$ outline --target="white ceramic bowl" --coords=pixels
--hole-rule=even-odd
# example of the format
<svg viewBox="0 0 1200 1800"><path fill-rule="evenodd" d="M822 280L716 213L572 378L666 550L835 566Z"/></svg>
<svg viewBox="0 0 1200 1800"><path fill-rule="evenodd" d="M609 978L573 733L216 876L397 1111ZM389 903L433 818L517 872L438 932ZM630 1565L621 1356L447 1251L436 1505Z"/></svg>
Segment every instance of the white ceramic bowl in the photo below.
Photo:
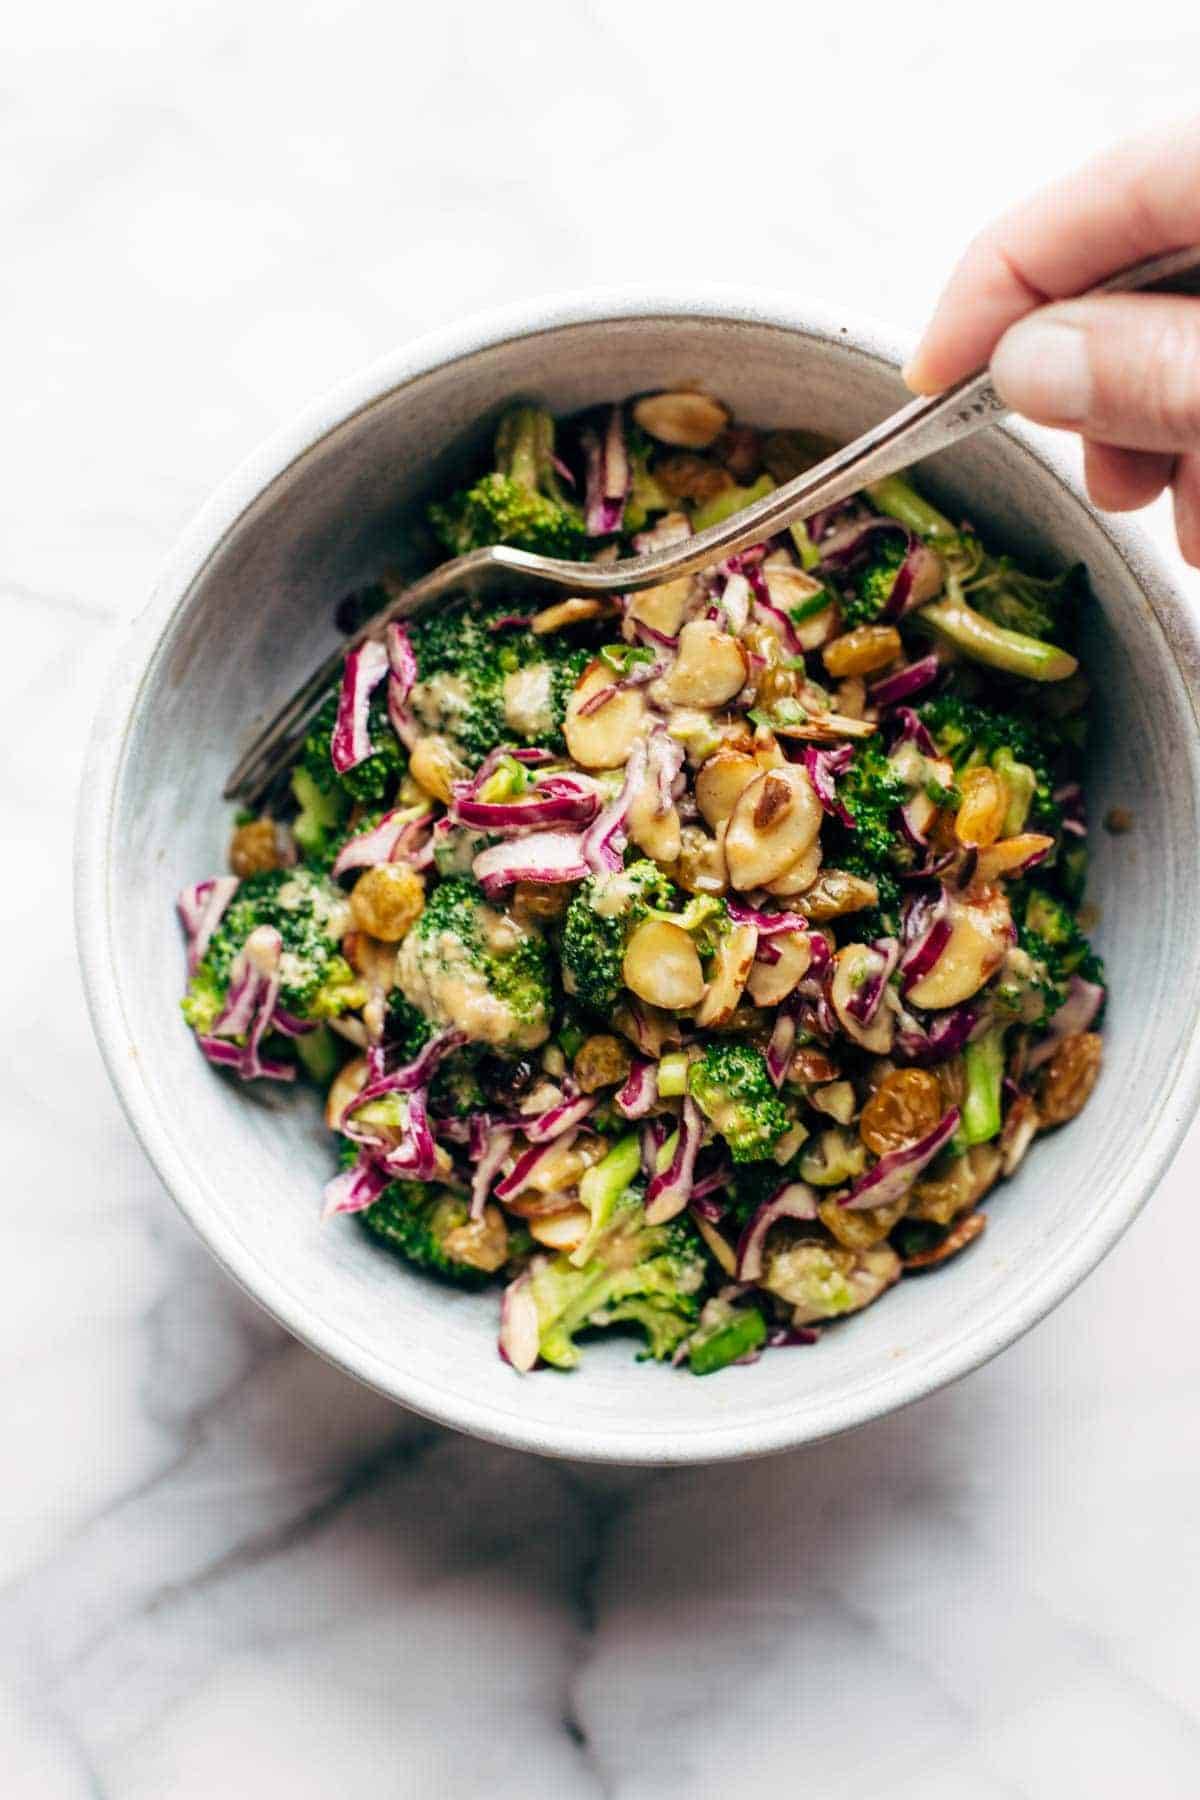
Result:
<svg viewBox="0 0 1200 1800"><path fill-rule="evenodd" d="M1200 779L1196 711L1200 643L1186 603L1138 530L1094 517L1054 458L1020 430L992 431L926 468L930 491L1024 553L1087 563L1098 600L1084 654L1098 696L1089 798L1094 819L1119 802L1137 818L1130 836L1095 833L1093 886L1112 983L1102 1083L1081 1120L1037 1145L1017 1177L994 1194L986 1238L935 1277L906 1282L810 1350L768 1355L755 1366L710 1380L635 1361L631 1340L594 1343L580 1372L517 1377L496 1355L497 1295L461 1296L407 1271L348 1221L318 1225L318 1197L332 1160L315 1104L292 1091L239 1089L204 1064L177 1012L184 960L172 899L182 885L221 868L229 824L221 780L256 724L334 642L333 602L392 558L407 515L515 395L538 395L558 412L642 390L697 380L732 403L741 419L851 436L902 400L893 347L870 329L778 300L721 292L605 294L545 301L472 320L400 350L339 389L254 455L214 497L177 547L127 650L95 729L84 785L78 856L78 926L86 985L101 1047L132 1124L170 1191L223 1266L291 1331L350 1373L426 1415L488 1438L549 1454L644 1463L705 1461L777 1450L842 1430L909 1402L982 1363L1035 1323L1090 1271L1130 1223L1166 1167L1197 1102L1200 981L1194 847L1200 839Z"/></svg>

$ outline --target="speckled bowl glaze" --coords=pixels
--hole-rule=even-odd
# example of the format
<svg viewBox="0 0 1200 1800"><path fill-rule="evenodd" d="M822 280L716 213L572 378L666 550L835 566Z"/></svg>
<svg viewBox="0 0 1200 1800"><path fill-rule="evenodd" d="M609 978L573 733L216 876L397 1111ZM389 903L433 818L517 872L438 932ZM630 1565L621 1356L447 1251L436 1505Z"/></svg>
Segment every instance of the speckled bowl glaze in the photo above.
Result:
<svg viewBox="0 0 1200 1800"><path fill-rule="evenodd" d="M1095 834L1093 887L1112 984L1101 1086L1081 1120L1037 1145L1017 1177L992 1197L986 1237L936 1276L904 1282L873 1309L827 1332L818 1348L766 1355L756 1366L707 1379L636 1361L631 1340L596 1342L578 1373L518 1377L496 1355L498 1296L461 1296L407 1271L346 1220L319 1225L319 1191L333 1163L314 1100L291 1091L239 1087L204 1064L178 1014L184 957L172 899L182 885L223 867L229 812L219 799L223 776L257 724L333 643L335 599L395 559L410 515L514 395L537 395L558 412L658 386L700 382L760 425L799 424L847 439L902 400L895 346L874 329L785 300L718 292L600 294L543 301L474 319L399 350L328 396L254 455L214 497L178 545L115 673L90 746L78 835L78 925L85 980L100 1046L134 1128L174 1198L224 1267L292 1332L342 1368L403 1404L457 1428L544 1454L641 1463L701 1462L775 1451L841 1431L908 1403L985 1362L1049 1312L1110 1249L1157 1184L1198 1102L1200 985L1194 846L1200 841L1200 766L1195 714L1200 643L1187 603L1139 530L1096 518L1043 443L1020 429L993 430L921 471L933 496L1028 556L1087 563L1098 599L1084 652L1099 702L1088 797L1094 818L1119 802L1137 818L1131 835Z"/></svg>

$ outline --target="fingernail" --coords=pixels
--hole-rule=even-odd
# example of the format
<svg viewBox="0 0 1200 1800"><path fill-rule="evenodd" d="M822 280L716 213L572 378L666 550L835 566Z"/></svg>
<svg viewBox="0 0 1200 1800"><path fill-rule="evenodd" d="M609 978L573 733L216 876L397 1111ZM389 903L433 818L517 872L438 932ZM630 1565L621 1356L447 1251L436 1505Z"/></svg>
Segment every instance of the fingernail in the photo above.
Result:
<svg viewBox="0 0 1200 1800"><path fill-rule="evenodd" d="M991 361L991 371L995 385L1004 400L1016 410L1043 422L1068 424L1081 422L1087 418L1091 394L1091 376L1086 334L1074 324L1034 316L1015 325L1004 335Z"/></svg>

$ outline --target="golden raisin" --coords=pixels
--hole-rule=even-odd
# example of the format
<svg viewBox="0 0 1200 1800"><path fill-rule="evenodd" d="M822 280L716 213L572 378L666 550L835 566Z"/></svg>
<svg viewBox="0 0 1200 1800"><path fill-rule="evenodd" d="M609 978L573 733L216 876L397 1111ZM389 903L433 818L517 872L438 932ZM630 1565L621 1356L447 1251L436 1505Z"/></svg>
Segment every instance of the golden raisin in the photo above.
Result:
<svg viewBox="0 0 1200 1800"><path fill-rule="evenodd" d="M376 939L391 943L401 940L420 914L424 905L424 883L419 873L403 863L388 863L369 869L359 878L350 896L350 907L356 926Z"/></svg>
<svg viewBox="0 0 1200 1800"><path fill-rule="evenodd" d="M900 635L893 626L865 625L851 630L826 645L822 653L826 671L835 678L858 676L880 670L899 656L901 648Z"/></svg>
<svg viewBox="0 0 1200 1800"><path fill-rule="evenodd" d="M797 681L796 672L780 667L767 667L760 676L757 685L757 698L761 702L769 705L782 698L795 695Z"/></svg>
<svg viewBox="0 0 1200 1800"><path fill-rule="evenodd" d="M231 840L229 854L229 865L233 874L242 877L278 868L281 864L275 823L270 817L262 817L237 827Z"/></svg>
<svg viewBox="0 0 1200 1800"><path fill-rule="evenodd" d="M430 735L419 738L411 752L409 773L425 793L446 803L451 800L453 783L466 775L465 767L446 739L437 735Z"/></svg>
<svg viewBox="0 0 1200 1800"><path fill-rule="evenodd" d="M629 1073L631 1062L627 1049L615 1036L608 1034L596 1034L586 1039L574 1058L573 1070L576 1081L584 1093L590 1094L601 1088L623 1082Z"/></svg>
<svg viewBox="0 0 1200 1800"><path fill-rule="evenodd" d="M1071 1035L1062 1040L1047 1066L1039 1092L1038 1111L1043 1124L1049 1126L1059 1125L1073 1119L1084 1107L1098 1079L1102 1055L1102 1040L1098 1034L1089 1032Z"/></svg>
<svg viewBox="0 0 1200 1800"><path fill-rule="evenodd" d="M573 889L566 883L548 884L533 882L518 882L513 891L512 912L519 922L526 924L539 924L559 917L567 909Z"/></svg>
<svg viewBox="0 0 1200 1800"><path fill-rule="evenodd" d="M926 1135L937 1125L943 1111L941 1092L937 1077L927 1070L902 1069L887 1074L863 1109L859 1129L861 1140L875 1155L880 1156L915 1142Z"/></svg>
<svg viewBox="0 0 1200 1800"><path fill-rule="evenodd" d="M999 772L984 766L967 770L960 779L961 802L955 820L955 833L960 843L971 847L982 847L995 843L1001 832L1010 801L1007 783Z"/></svg>
<svg viewBox="0 0 1200 1800"><path fill-rule="evenodd" d="M797 1084L815 1084L831 1082L837 1079L840 1072L837 1066L824 1051L811 1047L803 1047L794 1052L788 1071L788 1081Z"/></svg>
<svg viewBox="0 0 1200 1800"><path fill-rule="evenodd" d="M762 436L755 428L730 424L712 445L712 455L727 468L737 483L744 486L751 484L759 473L762 465Z"/></svg>
<svg viewBox="0 0 1200 1800"><path fill-rule="evenodd" d="M726 469L698 455L679 452L656 461L654 473L659 484L673 498L702 502L708 501L734 486L733 478Z"/></svg>

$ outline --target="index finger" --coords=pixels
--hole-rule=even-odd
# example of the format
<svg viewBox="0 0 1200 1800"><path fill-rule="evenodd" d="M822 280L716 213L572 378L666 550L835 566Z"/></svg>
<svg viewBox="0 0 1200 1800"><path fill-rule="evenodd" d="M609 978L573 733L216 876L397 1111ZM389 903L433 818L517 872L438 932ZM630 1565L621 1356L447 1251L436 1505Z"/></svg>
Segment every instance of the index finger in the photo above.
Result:
<svg viewBox="0 0 1200 1800"><path fill-rule="evenodd" d="M997 342L1011 324L1046 301L1079 295L1107 275L1151 255L1200 241L1200 122L1199 118L1137 137L1108 150L999 218L973 242L949 279L915 355L904 371L906 381L918 393L935 393L988 362Z"/></svg>

